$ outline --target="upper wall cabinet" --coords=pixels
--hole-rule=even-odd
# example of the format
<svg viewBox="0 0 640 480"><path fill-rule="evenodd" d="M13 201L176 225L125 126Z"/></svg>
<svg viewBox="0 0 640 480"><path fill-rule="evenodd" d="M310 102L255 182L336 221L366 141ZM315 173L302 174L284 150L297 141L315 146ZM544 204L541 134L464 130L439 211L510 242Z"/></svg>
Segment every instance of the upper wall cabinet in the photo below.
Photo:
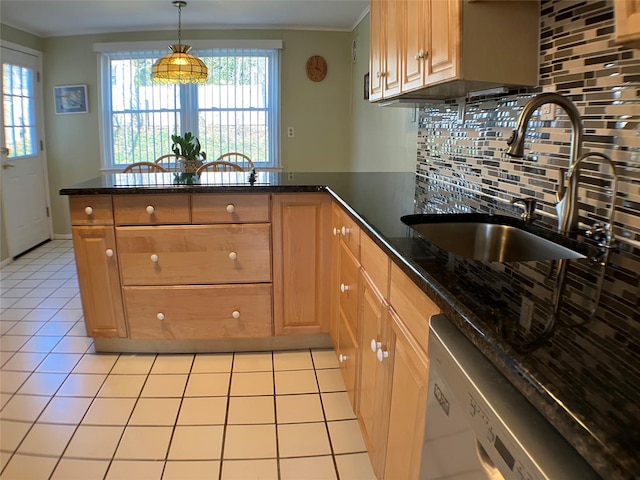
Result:
<svg viewBox="0 0 640 480"><path fill-rule="evenodd" d="M640 0L616 0L614 4L615 6L615 35L616 43L622 44L628 47L640 49Z"/></svg>
<svg viewBox="0 0 640 480"><path fill-rule="evenodd" d="M536 86L538 79L539 44L539 3L535 1L443 0L371 0L370 17L371 31L370 82L369 101L397 98L424 99L440 99L466 97L471 93L506 86Z"/></svg>

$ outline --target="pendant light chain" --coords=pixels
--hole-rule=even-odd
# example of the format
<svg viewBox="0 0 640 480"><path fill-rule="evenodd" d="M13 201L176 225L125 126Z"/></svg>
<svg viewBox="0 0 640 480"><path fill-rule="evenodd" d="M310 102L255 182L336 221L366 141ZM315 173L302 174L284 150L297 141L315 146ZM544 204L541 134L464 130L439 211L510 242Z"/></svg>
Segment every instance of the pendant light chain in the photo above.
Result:
<svg viewBox="0 0 640 480"><path fill-rule="evenodd" d="M180 2L178 2L179 19L178 32L178 44L181 44L181 13L182 3Z"/></svg>

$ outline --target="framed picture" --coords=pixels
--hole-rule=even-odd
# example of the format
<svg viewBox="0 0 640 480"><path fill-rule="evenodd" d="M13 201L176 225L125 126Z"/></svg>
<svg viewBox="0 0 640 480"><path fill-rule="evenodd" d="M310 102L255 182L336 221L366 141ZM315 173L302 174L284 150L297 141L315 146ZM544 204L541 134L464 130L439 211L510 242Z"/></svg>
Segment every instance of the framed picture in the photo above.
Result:
<svg viewBox="0 0 640 480"><path fill-rule="evenodd" d="M369 100L369 72L367 72L364 76L364 100Z"/></svg>
<svg viewBox="0 0 640 480"><path fill-rule="evenodd" d="M55 109L55 114L67 114L86 113L88 112L87 89L87 85L73 85L69 86L60 86L54 87Z"/></svg>

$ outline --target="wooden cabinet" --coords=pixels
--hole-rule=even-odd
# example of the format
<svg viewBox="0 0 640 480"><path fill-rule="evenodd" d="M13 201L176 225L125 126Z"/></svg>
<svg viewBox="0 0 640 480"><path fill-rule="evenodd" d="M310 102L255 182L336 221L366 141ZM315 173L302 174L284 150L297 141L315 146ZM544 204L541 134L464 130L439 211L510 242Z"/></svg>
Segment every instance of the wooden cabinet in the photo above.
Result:
<svg viewBox="0 0 640 480"><path fill-rule="evenodd" d="M130 339L160 339L167 340L182 339L251 338L270 337L272 332L271 323L271 286L267 284L247 284L245 285L213 285L153 287L123 287L124 297L129 317L135 319L130 325Z"/></svg>
<svg viewBox="0 0 640 480"><path fill-rule="evenodd" d="M386 448L386 456L383 479L388 480L417 480L419 476L424 435L428 381L428 360L423 348L416 341L398 317L392 311L391 315L393 332L392 338L393 366L391 388L391 397L388 420L389 424Z"/></svg>
<svg viewBox="0 0 640 480"><path fill-rule="evenodd" d="M242 283L271 283L271 234L269 224L223 224L221 225L197 225L134 227L116 227L121 272L123 285L219 284Z"/></svg>
<svg viewBox="0 0 640 480"><path fill-rule="evenodd" d="M402 12L402 23L401 88L402 92L406 92L450 79L455 79L458 75L459 59L460 15L460 3L456 1L416 0L406 0Z"/></svg>
<svg viewBox="0 0 640 480"><path fill-rule="evenodd" d="M72 226L72 235L78 273L78 281L87 335L93 337L126 337L127 333L120 284L116 244L113 226Z"/></svg>
<svg viewBox="0 0 640 480"><path fill-rule="evenodd" d="M331 222L331 201L329 196L323 193L274 194L272 198L273 220L274 276L274 322L276 335L324 333L329 332L331 261L330 263L331 246L329 234Z"/></svg>
<svg viewBox="0 0 640 480"><path fill-rule="evenodd" d="M370 51L370 81L369 100L373 101L392 96L400 93L400 57L401 24L400 19L402 3L397 1L385 1L371 0L371 6Z"/></svg>
<svg viewBox="0 0 640 480"><path fill-rule="evenodd" d="M638 49L640 48L640 0L617 0L614 2L615 10L615 43L622 44L627 47Z"/></svg>
<svg viewBox="0 0 640 480"><path fill-rule="evenodd" d="M371 46L370 69L371 75L370 102L402 96L416 99L465 97L472 92L505 86L536 86L538 81L539 3L524 0L504 2L493 1L439 0L371 0L370 6ZM388 79L398 78L385 90L386 85L374 77L378 71L386 75L389 66L383 67L386 56L393 58L395 54L399 60L391 63L400 75L390 75Z"/></svg>
<svg viewBox="0 0 640 480"><path fill-rule="evenodd" d="M393 353L392 349L388 306L380 295L376 286L363 269L362 280L362 290L360 310L361 344L359 399L357 414L363 436L374 472L378 478L382 478L382 472L384 465L388 424L389 406L391 393L390 384L393 362Z"/></svg>
<svg viewBox="0 0 640 480"><path fill-rule="evenodd" d="M69 201L72 226L72 236L76 260L79 287L87 335L93 337L126 337L127 333L122 296L120 286L120 277L113 221L112 199L110 195L85 195L71 197Z"/></svg>

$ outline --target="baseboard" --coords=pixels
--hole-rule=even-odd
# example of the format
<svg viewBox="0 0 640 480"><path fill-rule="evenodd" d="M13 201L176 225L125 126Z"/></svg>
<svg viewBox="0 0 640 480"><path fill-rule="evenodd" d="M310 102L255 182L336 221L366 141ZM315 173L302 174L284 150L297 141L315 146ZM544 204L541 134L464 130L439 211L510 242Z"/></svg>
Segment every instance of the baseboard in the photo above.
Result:
<svg viewBox="0 0 640 480"><path fill-rule="evenodd" d="M72 238L72 234L68 233L70 234L54 234L53 239L56 240L71 240Z"/></svg>
<svg viewBox="0 0 640 480"><path fill-rule="evenodd" d="M0 268L3 268L12 263L13 263L13 258L8 258L6 259L1 261L0 264Z"/></svg>

